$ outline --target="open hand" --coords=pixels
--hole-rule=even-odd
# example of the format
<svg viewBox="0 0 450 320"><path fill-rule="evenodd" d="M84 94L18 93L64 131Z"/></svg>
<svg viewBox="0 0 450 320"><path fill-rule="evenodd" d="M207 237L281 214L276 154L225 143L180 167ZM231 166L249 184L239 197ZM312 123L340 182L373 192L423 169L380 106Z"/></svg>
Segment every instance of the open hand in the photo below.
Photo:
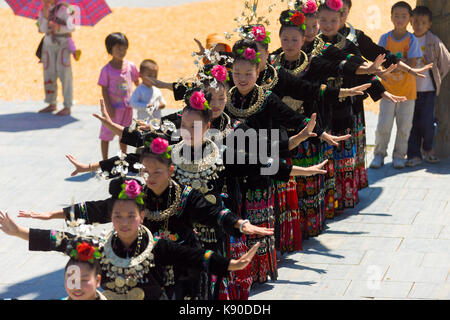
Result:
<svg viewBox="0 0 450 320"><path fill-rule="evenodd" d="M336 146L336 148L339 144L339 142L347 140L351 138L352 137L351 134L349 134L342 136L337 136L331 135L325 132L321 135L321 137L320 138L332 146Z"/></svg>
<svg viewBox="0 0 450 320"><path fill-rule="evenodd" d="M48 213L40 213L31 211L31 212L20 210L18 216L18 217L23 218L28 218L42 220L47 220L51 219L51 215Z"/></svg>
<svg viewBox="0 0 450 320"><path fill-rule="evenodd" d="M101 115L95 114L93 114L94 117L98 119L103 123L107 124L109 123L113 123L112 119L111 121L111 116L108 112L105 104L103 99L100 99L100 103L101 109L100 107L101 113ZM115 116L113 115L112 115L113 117Z"/></svg>
<svg viewBox="0 0 450 320"><path fill-rule="evenodd" d="M266 236L273 235L274 231L274 229L272 228L258 227L248 222L249 223L245 223L242 228L244 234L249 235L257 235Z"/></svg>
<svg viewBox="0 0 450 320"><path fill-rule="evenodd" d="M78 174L79 173L88 172L89 170L89 165L87 165L78 161L77 159L70 155L66 155L66 158L74 165L76 169L71 174L71 176L74 176Z"/></svg>
<svg viewBox="0 0 450 320"><path fill-rule="evenodd" d="M3 213L4 212L0 211L0 230L1 230L6 234L11 236L15 236L19 234L19 227L9 216L7 212Z"/></svg>
<svg viewBox="0 0 450 320"><path fill-rule="evenodd" d="M351 88L346 89L342 88L340 89L339 98L348 97L360 95L364 95L364 91L371 87L371 83L367 83L365 84Z"/></svg>
<svg viewBox="0 0 450 320"><path fill-rule="evenodd" d="M325 174L328 172L322 168L328 163L328 160L326 160L321 163L310 167L304 168L308 171L306 175L304 176L310 176L318 174Z"/></svg>
<svg viewBox="0 0 450 320"><path fill-rule="evenodd" d="M260 246L260 243L258 242L245 254L239 259L237 260L234 259L230 260L229 267L228 265L228 270L231 271L241 270L247 267L248 265L252 260L257 251Z"/></svg>
<svg viewBox="0 0 450 320"><path fill-rule="evenodd" d="M406 97L402 96L403 97L397 96L396 96L386 91L382 94L382 97L394 103L403 102L404 102L408 99Z"/></svg>
<svg viewBox="0 0 450 320"><path fill-rule="evenodd" d="M415 76L415 77L422 78L426 78L426 76L425 72L426 72L432 68L434 64L432 63L429 64L421 68L411 68L409 72L411 74Z"/></svg>

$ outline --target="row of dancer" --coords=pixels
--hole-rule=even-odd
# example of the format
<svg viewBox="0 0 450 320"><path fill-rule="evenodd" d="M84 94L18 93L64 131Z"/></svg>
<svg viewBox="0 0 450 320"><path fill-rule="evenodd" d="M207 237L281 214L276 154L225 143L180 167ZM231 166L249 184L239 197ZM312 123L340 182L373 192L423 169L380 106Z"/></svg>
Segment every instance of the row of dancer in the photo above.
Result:
<svg viewBox="0 0 450 320"><path fill-rule="evenodd" d="M230 53L207 51L205 57L210 63L200 67L194 81L179 83L164 83L155 79L149 79L156 86L172 88L176 99L184 99L186 106L183 110L157 121L124 127L112 121L102 104L102 115L95 115L104 125L121 138L121 142L137 148L137 152L91 164L84 164L69 156L69 160L77 167L73 174L99 170L110 178L134 171L144 178L143 195L144 214L142 222L153 236L194 248L214 251L241 265L254 254L251 263L244 269L226 274L212 270L194 270L188 266L169 267L164 271L167 282L160 286L170 299L247 299L252 284L277 279L277 250L282 253L301 250L302 238L319 235L326 219L357 203L357 190L368 185L364 161L364 129L363 104L366 90L375 100L384 97L395 101L403 99L386 92L377 76L383 77L395 68L408 68L383 49L374 53L372 46L377 46L363 33L345 25L346 10L335 6L336 2L318 2L297 3L297 8L284 11L280 14L282 48L269 55L270 35L262 24L247 24L240 27L242 39L235 43ZM50 213L19 212L20 217L82 219L87 223L107 223L113 219L112 210L114 201L89 201ZM256 149L247 143L241 151L235 149L240 136L256 132L258 144ZM112 298L122 298L135 289L129 285L111 286ZM142 247L128 246L122 241L126 258L138 256ZM322 32L305 45L305 32L311 25ZM270 135L263 143L258 130L278 130L279 138ZM264 145L273 152L264 160L260 155L260 150ZM2 225L14 224L7 216L2 216ZM275 163L280 167L270 174L262 174L264 169L271 171ZM181 143L173 133L176 129L181 129ZM239 155L244 155L244 165L235 161ZM149 293L138 297L150 300L153 296ZM249 164L249 159L257 159L256 164ZM368 64L362 57L375 61ZM422 70L409 70L419 75Z"/></svg>

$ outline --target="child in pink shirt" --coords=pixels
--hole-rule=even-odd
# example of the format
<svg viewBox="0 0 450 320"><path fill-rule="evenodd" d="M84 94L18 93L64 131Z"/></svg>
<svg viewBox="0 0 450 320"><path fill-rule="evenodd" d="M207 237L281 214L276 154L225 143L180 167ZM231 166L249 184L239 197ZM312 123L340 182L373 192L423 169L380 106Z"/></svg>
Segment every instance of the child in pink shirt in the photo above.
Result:
<svg viewBox="0 0 450 320"><path fill-rule="evenodd" d="M137 86L139 85L139 72L135 64L124 59L128 48L128 40L125 35L118 33L112 33L106 38L105 43L108 53L112 56L112 60L102 69L98 83L102 88L102 94L106 107L108 113L111 119L116 123L126 127L130 126L132 122L133 110L128 102L131 96L133 83ZM100 135L102 156L104 160L108 159L109 142L113 140L114 134L102 124ZM122 152L126 153L127 146L119 142Z"/></svg>

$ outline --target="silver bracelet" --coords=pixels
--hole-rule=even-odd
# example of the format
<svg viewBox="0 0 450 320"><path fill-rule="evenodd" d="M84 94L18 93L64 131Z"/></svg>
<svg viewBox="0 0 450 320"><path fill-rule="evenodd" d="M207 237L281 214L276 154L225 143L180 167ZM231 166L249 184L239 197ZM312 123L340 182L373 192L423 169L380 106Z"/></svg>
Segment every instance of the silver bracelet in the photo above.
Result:
<svg viewBox="0 0 450 320"><path fill-rule="evenodd" d="M243 229L244 224L251 222L247 219L245 220L241 223L239 227L239 230L242 234L243 232L244 234Z"/></svg>

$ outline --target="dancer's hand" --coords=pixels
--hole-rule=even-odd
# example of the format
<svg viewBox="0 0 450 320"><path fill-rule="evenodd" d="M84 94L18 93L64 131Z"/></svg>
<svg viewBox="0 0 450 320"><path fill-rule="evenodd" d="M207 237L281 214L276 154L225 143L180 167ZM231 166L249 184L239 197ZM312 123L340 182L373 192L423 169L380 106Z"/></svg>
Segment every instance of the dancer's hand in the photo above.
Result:
<svg viewBox="0 0 450 320"><path fill-rule="evenodd" d="M360 95L364 95L364 91L368 89L373 84L369 83L367 83L362 85L351 88L341 88L339 94L339 98L349 97L354 96Z"/></svg>
<svg viewBox="0 0 450 320"><path fill-rule="evenodd" d="M408 99L406 97L402 96L403 97L397 96L396 96L392 94L387 91L385 91L382 95L382 97L394 103L403 102L404 102Z"/></svg>
<svg viewBox="0 0 450 320"><path fill-rule="evenodd" d="M319 137L323 140L332 146L336 146L336 148L339 144L339 142L347 140L351 138L352 137L351 134L349 134L342 136L337 136L331 135L325 132Z"/></svg>
<svg viewBox="0 0 450 320"><path fill-rule="evenodd" d="M48 220L52 219L52 215L49 213L40 213L31 211L29 212L21 210L20 209L18 216L20 218L28 218L40 220Z"/></svg>
<svg viewBox="0 0 450 320"><path fill-rule="evenodd" d="M314 129L316 125L316 121L317 115L316 113L313 113L310 119L310 120L303 130L301 131L297 134L289 138L289 150L293 150L295 148L301 143L312 137L317 137L317 134L313 132Z"/></svg>
<svg viewBox="0 0 450 320"><path fill-rule="evenodd" d="M248 222L249 223L245 223L242 228L244 234L249 235L253 235L268 236L273 235L274 231L274 229L272 228L258 227Z"/></svg>
<svg viewBox="0 0 450 320"><path fill-rule="evenodd" d="M66 157L75 167L75 172L74 170L71 174L71 176L75 176L79 173L82 173L91 171L91 167L89 164L85 164L78 161L77 159L70 155L66 155Z"/></svg>
<svg viewBox="0 0 450 320"><path fill-rule="evenodd" d="M100 103L101 109L100 107L101 113L101 115L95 114L93 114L94 117L98 119L103 123L106 125L106 124L110 124L114 122L110 118L115 116L113 115L115 114L111 115L110 114L107 110L106 106L103 99L100 99ZM112 112L114 113L114 111Z"/></svg>
<svg viewBox="0 0 450 320"><path fill-rule="evenodd" d="M228 270L231 271L241 270L247 267L248 265L252 260L257 251L260 246L260 243L258 242L245 254L239 259L237 260L234 259L230 260L229 267L228 265Z"/></svg>
<svg viewBox="0 0 450 320"><path fill-rule="evenodd" d="M431 69L433 69L432 68L434 64L432 63L429 64L423 67L419 68L411 68L409 71L409 73L416 77L421 78L425 78L428 76L424 73L427 71Z"/></svg>
<svg viewBox="0 0 450 320"><path fill-rule="evenodd" d="M310 167L306 167L306 174L303 175L306 176L311 176L319 174L325 174L328 172L322 168L328 163L328 160L326 160L321 163Z"/></svg>
<svg viewBox="0 0 450 320"><path fill-rule="evenodd" d="M29 240L29 229L20 226L12 220L9 216L7 212L3 213L4 212L0 211L0 230L1 230L6 234L12 236L16 236L21 238L25 240Z"/></svg>

